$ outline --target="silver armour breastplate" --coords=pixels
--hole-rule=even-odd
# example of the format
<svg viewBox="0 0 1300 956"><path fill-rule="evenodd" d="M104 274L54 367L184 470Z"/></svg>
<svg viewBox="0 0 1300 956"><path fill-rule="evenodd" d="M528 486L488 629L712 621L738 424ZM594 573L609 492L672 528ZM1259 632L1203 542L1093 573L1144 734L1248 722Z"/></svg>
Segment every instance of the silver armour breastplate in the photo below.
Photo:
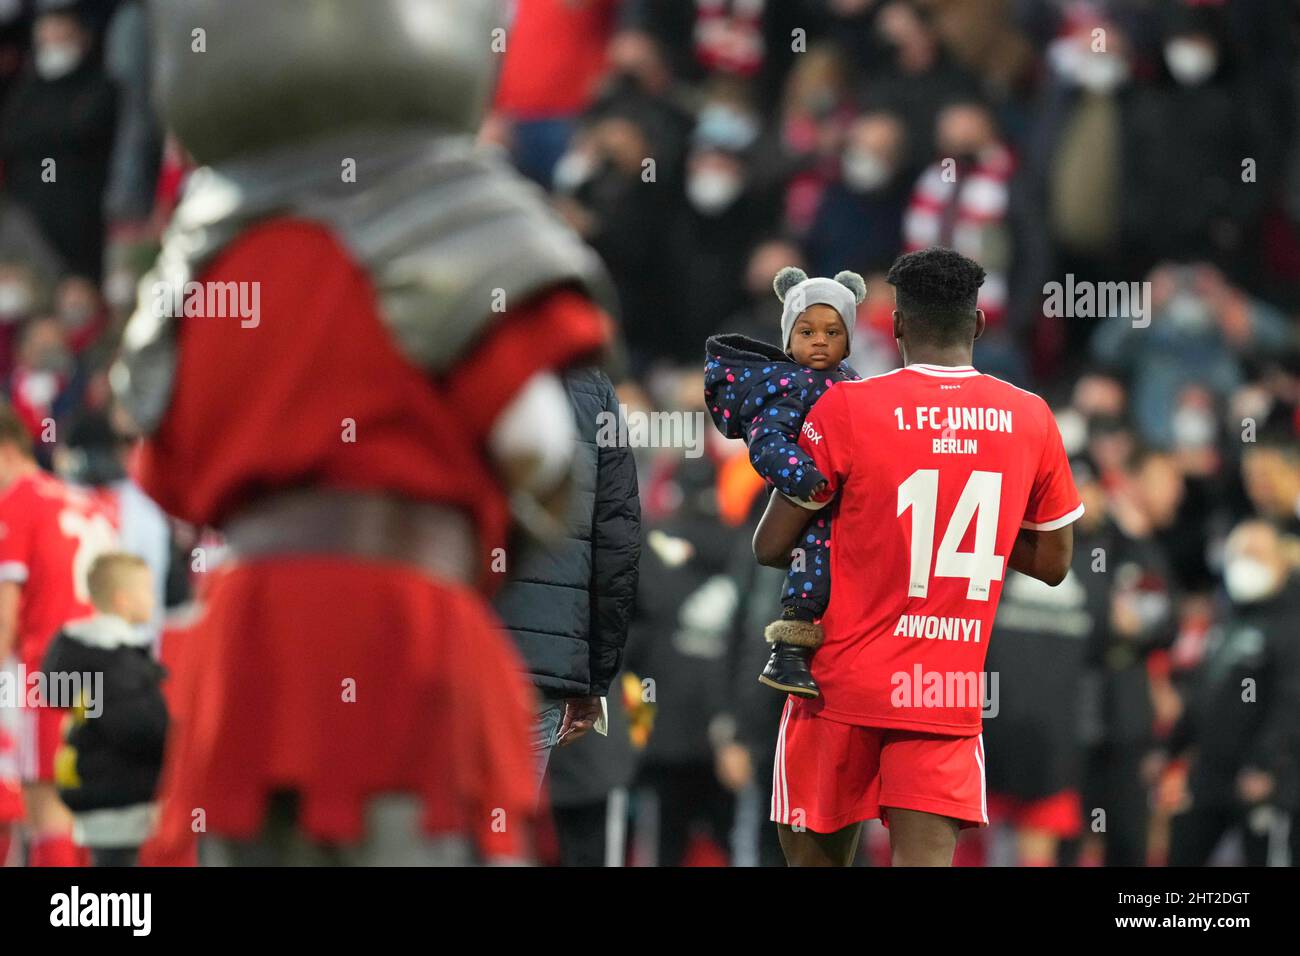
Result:
<svg viewBox="0 0 1300 956"><path fill-rule="evenodd" d="M574 283L606 311L615 312L614 290L597 256L551 210L542 191L519 176L503 160L462 137L435 137L426 133L386 132L343 137L193 172L153 270L142 279L136 309L125 330L120 358L112 372L113 390L145 435L155 431L165 416L172 395L176 365L176 317L171 305L217 254L250 226L273 217L292 217L318 222L329 228L370 275L378 296L381 316L405 358L435 376L447 372L482 332L539 291L561 284ZM355 168L354 182L344 174Z"/></svg>

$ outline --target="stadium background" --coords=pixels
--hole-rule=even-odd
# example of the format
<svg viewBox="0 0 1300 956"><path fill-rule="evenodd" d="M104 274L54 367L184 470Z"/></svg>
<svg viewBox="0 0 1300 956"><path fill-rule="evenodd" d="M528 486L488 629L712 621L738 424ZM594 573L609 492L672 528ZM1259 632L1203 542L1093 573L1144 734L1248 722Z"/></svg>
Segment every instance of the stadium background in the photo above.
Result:
<svg viewBox="0 0 1300 956"><path fill-rule="evenodd" d="M781 309L769 287L777 268L795 263L820 276L852 268L869 279L851 362L864 375L895 366L884 271L900 251L948 244L984 264L990 332L976 347L977 366L1044 395L1053 405L1097 525L1090 532L1111 561L1071 598L1004 597L1031 622L992 652L1005 710L1018 716L999 749L997 717L989 721L990 787L1020 802L994 805L1004 818L1073 780L1079 831L1060 844L1060 862L1166 863L1171 820L1188 807L1187 746L1250 753L1252 727L1190 720L1212 651L1241 612L1223 592L1223 539L1240 520L1262 516L1293 536L1299 529L1300 276L1299 7L1285 1L1076 3L1008 0L518 0L494 111L482 134L552 194L557 210L601 253L619 288L624 346L612 371L630 410L701 411L702 343L720 330L774 339ZM43 464L93 483L121 479L106 377L120 331L188 168L149 110L148 23L143 2L0 2L0 161L12 169L26 156L59 156L65 185L58 191L9 175L0 190L0 383L35 434L53 418L59 441L40 444ZM627 652L628 703L608 740L591 741L551 797L559 811L626 806L627 858L636 864L778 862L765 807L778 698L755 683L780 576L755 568L747 544L761 490L740 451L710 432L698 459L678 449L637 449L646 530L640 601ZM1236 831L1214 859L1239 863L1252 840L1275 843L1296 804L1297 725L1267 756L1272 791L1250 798L1231 779L1218 799ZM72 10L92 40L75 84L44 84L33 71L31 24L38 7ZM1047 315L1049 283L1149 282L1151 327L1126 314ZM1042 859L1042 827L1017 844L1005 830L962 839L957 860L974 865ZM167 603L175 615L193 609L187 557L201 530L174 525ZM1294 657L1263 661L1260 681L1295 688ZM1062 765L1042 768L1041 739L1070 742L1051 751ZM639 702L642 677L658 687L653 706ZM1053 628L1072 613L1085 624Z"/></svg>

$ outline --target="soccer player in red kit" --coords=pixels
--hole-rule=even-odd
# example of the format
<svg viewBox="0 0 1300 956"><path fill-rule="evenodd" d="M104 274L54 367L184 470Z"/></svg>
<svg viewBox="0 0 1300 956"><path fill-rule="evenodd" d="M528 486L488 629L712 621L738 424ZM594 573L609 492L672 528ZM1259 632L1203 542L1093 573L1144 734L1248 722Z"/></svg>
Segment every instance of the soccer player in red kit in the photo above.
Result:
<svg viewBox="0 0 1300 956"><path fill-rule="evenodd" d="M96 556L116 543L115 516L105 512L99 499L41 470L32 455L32 440L18 416L6 406L0 409L0 663L15 653L28 682L39 670L48 645L65 622L92 614L84 574ZM72 841L72 817L57 796L53 781L63 710L44 704L21 709L18 722L17 758L30 833L28 860L31 865L79 865L80 856Z"/></svg>
<svg viewBox="0 0 1300 956"><path fill-rule="evenodd" d="M826 641L812 660L821 699L788 701L779 728L771 814L790 865L850 865L864 820L881 817L889 827L894 865L951 865L959 828L987 824L982 736L983 664L1007 567L1056 586L1067 573L1073 546L1071 524L1084 512L1053 416L1042 398L977 371L972 365L973 345L986 326L975 299L985 274L978 264L948 249L932 248L900 256L887 277L896 290L894 332L905 366L889 373L832 387L806 418L800 442L829 481L813 501L798 503L774 494L753 540L761 563L784 567L808 524L809 509L827 501L836 509L831 546L832 595L822 623Z"/></svg>

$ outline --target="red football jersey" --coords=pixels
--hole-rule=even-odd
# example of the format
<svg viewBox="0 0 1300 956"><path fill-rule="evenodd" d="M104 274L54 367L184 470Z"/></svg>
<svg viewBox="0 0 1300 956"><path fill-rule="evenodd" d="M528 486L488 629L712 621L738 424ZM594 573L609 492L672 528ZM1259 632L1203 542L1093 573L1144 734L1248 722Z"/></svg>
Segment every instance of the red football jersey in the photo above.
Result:
<svg viewBox="0 0 1300 956"><path fill-rule="evenodd" d="M44 472L21 477L0 494L0 581L14 581L22 585L16 651L29 672L38 668L50 641L66 622L92 614L85 576L95 557L117 545L116 515L111 512L108 499L86 490L76 488Z"/></svg>
<svg viewBox="0 0 1300 956"><path fill-rule="evenodd" d="M1042 398L968 367L913 365L861 381L838 383L815 405L805 421L800 441L837 493L830 540L831 598L823 620L826 641L813 657L813 672L823 697L806 705L825 717L849 723L964 736L980 733L983 690L981 674L1009 554L1021 528L1052 530L1074 521L1084 512L1054 418Z"/></svg>

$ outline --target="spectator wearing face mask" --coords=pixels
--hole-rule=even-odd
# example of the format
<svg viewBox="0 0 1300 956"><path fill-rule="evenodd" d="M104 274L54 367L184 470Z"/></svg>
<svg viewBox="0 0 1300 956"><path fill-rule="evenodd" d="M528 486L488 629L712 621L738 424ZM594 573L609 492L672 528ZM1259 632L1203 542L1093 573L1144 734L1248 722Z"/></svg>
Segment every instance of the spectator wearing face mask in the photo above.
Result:
<svg viewBox="0 0 1300 956"><path fill-rule="evenodd" d="M49 467L52 448L50 423L58 419L75 401L76 364L59 321L53 317L42 317L29 321L23 329L18 347L15 366L9 381L9 393L12 406L37 444L37 459L43 465Z"/></svg>
<svg viewBox="0 0 1300 956"><path fill-rule="evenodd" d="M779 195L773 187L756 181L751 165L751 154L698 137L687 161L685 189L687 204L674 223L667 245L672 255L673 316L678 322L675 341L660 344L683 362L697 362L699 342L717 329L726 318L746 305L745 280L748 252L755 238L772 232L779 222Z"/></svg>
<svg viewBox="0 0 1300 956"><path fill-rule="evenodd" d="M1032 246L1043 255L1038 283L1073 275L1077 281L1112 281L1123 278L1137 279L1120 250L1124 180L1125 110L1131 73L1128 38L1118 25L1079 8L1062 23L1058 36L1047 45L1044 58L1048 70L1023 151L1025 169L1018 185L1028 206L1041 210L1041 239ZM1058 350L1067 358L1080 355L1095 324L1088 321L1066 321L1058 328L1042 320L1059 335ZM1098 44L1096 31L1103 31L1104 44Z"/></svg>
<svg viewBox="0 0 1300 956"><path fill-rule="evenodd" d="M1206 7L1180 8L1168 24L1161 51L1164 81L1137 86L1125 116L1125 185L1122 222L1125 246L1143 263L1160 257L1205 259L1223 268L1255 267L1252 237L1277 181L1281 142L1269 130L1278 120L1268 114L1257 83L1239 68L1228 46L1219 11ZM1243 160L1254 160L1254 177L1243 176Z"/></svg>
<svg viewBox="0 0 1300 956"><path fill-rule="evenodd" d="M855 120L849 128L841 158L840 179L825 189L805 241L814 275L830 275L846 264L865 273L888 269L901 250L903 216L912 186L904 169L907 153L906 128L901 118L889 112L867 113Z"/></svg>
<svg viewBox="0 0 1300 956"><path fill-rule="evenodd" d="M93 37L74 7L39 14L33 30L34 46L31 68L16 82L0 120L0 160L4 162L6 195L31 214L73 272L98 280L101 275L104 243L103 200L116 122L116 92L93 53Z"/></svg>
<svg viewBox="0 0 1300 956"><path fill-rule="evenodd" d="M1205 866L1223 836L1232 829L1240 831L1247 865L1290 865L1300 849L1300 831L1289 822L1300 805L1300 636L1295 627L1300 617L1300 578L1286 556L1286 545L1275 526L1255 518L1239 524L1226 540L1222 581L1230 604L1225 619L1210 637L1206 655L1189 690L1186 710L1169 743L1172 756L1191 760L1182 812L1173 819L1169 865Z"/></svg>

